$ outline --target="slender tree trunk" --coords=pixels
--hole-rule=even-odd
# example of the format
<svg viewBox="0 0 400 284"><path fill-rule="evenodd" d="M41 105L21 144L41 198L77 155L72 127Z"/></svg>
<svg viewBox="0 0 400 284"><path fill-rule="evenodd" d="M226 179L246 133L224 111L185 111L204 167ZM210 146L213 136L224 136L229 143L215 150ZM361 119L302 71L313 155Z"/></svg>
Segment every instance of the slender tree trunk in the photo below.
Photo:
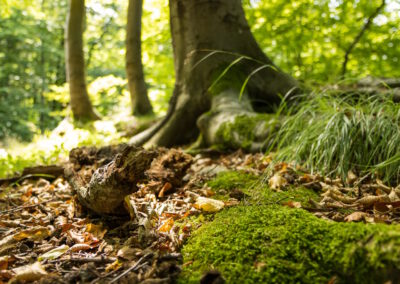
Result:
<svg viewBox="0 0 400 284"><path fill-rule="evenodd" d="M252 76L246 87L246 93L256 110L279 102L281 97L297 87L297 82L291 77L279 70L258 46L248 26L240 0L222 0L218 1L208 0L170 0L170 20L174 54L176 79L175 88L167 118L163 120L162 125L149 141L148 145L172 146L190 142L199 132L196 122L200 115L210 110L212 98L228 89L235 89L238 97L242 86L248 76ZM212 90L209 89L223 71L227 69L236 60L236 62L228 72ZM130 142L134 145L136 141L134 137ZM146 139L141 138L141 143Z"/></svg>
<svg viewBox="0 0 400 284"><path fill-rule="evenodd" d="M143 67L141 55L141 25L143 0L129 0L127 19L126 38L126 70L128 81L128 85L131 97L132 111L133 115L143 115L152 113L152 107L147 94L147 89L144 78Z"/></svg>
<svg viewBox="0 0 400 284"><path fill-rule="evenodd" d="M83 48L83 27L85 11L85 0L69 0L69 11L67 19L66 30L65 51L66 49L66 67L67 79L69 83L71 107L74 119L82 121L86 121L99 119L99 116L94 111L88 95L85 77L85 70Z"/></svg>

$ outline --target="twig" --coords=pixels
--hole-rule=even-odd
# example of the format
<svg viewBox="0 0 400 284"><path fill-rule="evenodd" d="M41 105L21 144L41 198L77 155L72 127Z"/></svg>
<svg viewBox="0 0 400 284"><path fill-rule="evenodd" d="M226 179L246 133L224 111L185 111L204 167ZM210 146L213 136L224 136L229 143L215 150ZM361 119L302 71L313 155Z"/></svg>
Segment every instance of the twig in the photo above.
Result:
<svg viewBox="0 0 400 284"><path fill-rule="evenodd" d="M143 256L131 267L116 277L111 281L109 282L110 284L115 282L117 281L124 276L130 272L135 270L136 268L137 270L142 263L142 262L146 260L154 254L152 253L147 253L147 254Z"/></svg>
<svg viewBox="0 0 400 284"><path fill-rule="evenodd" d="M75 258L71 257L71 258L67 260L81 263L95 262L93 263L111 263L117 260L117 258L111 257L107 257L101 256L101 257L83 258Z"/></svg>
<svg viewBox="0 0 400 284"><path fill-rule="evenodd" d="M40 205L55 201L55 199L51 199L49 200L40 202L36 204L25 206L21 206L14 208L2 211L0 211L0 214L4 214L14 212L19 211L30 208L36 207Z"/></svg>
<svg viewBox="0 0 400 284"><path fill-rule="evenodd" d="M382 2L380 6L376 8L376 10L370 15L365 23L362 28L354 39L350 46L345 50L345 55L344 60L342 64L341 77L343 78L345 75L350 54L354 48L360 40L364 34L369 28L371 25L373 21L379 14L384 7L386 3L385 0L382 0Z"/></svg>

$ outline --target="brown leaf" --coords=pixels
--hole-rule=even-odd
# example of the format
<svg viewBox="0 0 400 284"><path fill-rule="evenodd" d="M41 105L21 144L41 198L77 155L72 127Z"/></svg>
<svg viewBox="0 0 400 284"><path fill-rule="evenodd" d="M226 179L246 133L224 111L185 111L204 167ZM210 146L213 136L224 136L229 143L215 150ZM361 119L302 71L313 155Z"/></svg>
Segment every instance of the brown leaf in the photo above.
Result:
<svg viewBox="0 0 400 284"><path fill-rule="evenodd" d="M29 230L24 230L16 234L15 234L13 238L17 241L19 241L25 239L30 239L36 241L40 241L50 236L51 234L50 230L45 227L35 227L37 228L27 229Z"/></svg>
<svg viewBox="0 0 400 284"><path fill-rule="evenodd" d="M287 206L291 208L302 208L302 206L300 202L294 201L289 201L282 204L285 206Z"/></svg>
<svg viewBox="0 0 400 284"><path fill-rule="evenodd" d="M344 220L347 222L358 222L363 220L367 214L367 213L359 211L356 211L345 217Z"/></svg>
<svg viewBox="0 0 400 284"><path fill-rule="evenodd" d="M102 239L106 233L107 231L107 229L103 228L104 227L100 224L101 225L97 225L90 223L86 225L86 232L92 233L97 239Z"/></svg>
<svg viewBox="0 0 400 284"><path fill-rule="evenodd" d="M222 201L214 199L202 197L200 197L202 196L198 197L194 205L195 208L200 209L207 212L217 212L223 209L224 205L226 205Z"/></svg>
<svg viewBox="0 0 400 284"><path fill-rule="evenodd" d="M164 197L165 193L169 192L172 188L172 187L171 183L168 182L167 181L161 189L158 195L159 198Z"/></svg>
<svg viewBox="0 0 400 284"><path fill-rule="evenodd" d="M358 204L366 206L370 206L374 204L374 203L381 202L389 202L390 200L389 196L385 195L375 196L369 195L371 196L366 196L356 201L355 203Z"/></svg>
<svg viewBox="0 0 400 284"><path fill-rule="evenodd" d="M168 218L168 219L164 221L160 227L158 229L159 232L166 232L170 231L174 224L174 220L172 218Z"/></svg>
<svg viewBox="0 0 400 284"><path fill-rule="evenodd" d="M36 263L20 267L13 269L13 271L15 275L11 280L11 282L22 281L29 282L38 280L44 276L48 274L47 273L39 262L34 262Z"/></svg>
<svg viewBox="0 0 400 284"><path fill-rule="evenodd" d="M269 184L270 188L275 190L279 190L283 187L285 187L288 183L285 178L280 175L281 174L275 173L269 180Z"/></svg>

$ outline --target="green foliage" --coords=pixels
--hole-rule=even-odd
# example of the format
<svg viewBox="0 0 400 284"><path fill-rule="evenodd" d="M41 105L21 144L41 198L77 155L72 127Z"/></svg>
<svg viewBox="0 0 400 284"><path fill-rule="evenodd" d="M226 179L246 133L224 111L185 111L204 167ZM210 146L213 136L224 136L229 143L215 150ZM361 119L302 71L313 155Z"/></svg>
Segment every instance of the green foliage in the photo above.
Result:
<svg viewBox="0 0 400 284"><path fill-rule="evenodd" d="M388 182L398 182L400 178L400 159L398 159L400 151L400 105L395 103L389 97L379 96L354 98L350 96L343 98L337 97L324 93L320 94L316 93L305 96L300 104L286 110L291 114L284 122L275 141L277 146L277 159L296 162L302 164L313 172L319 172L325 175L338 176L345 179L349 170L354 170L362 174L376 174Z"/></svg>
<svg viewBox="0 0 400 284"><path fill-rule="evenodd" d="M49 3L41 6L37 2L37 9L27 9L18 5L9 6L7 15L0 18L0 118L1 122L0 131L0 141L9 135L25 140L30 140L35 132L55 127L60 119L52 116L51 111L64 107L56 102L46 100L44 94L48 89L49 84L56 84L65 80L63 61L63 41L62 26L63 18L58 16L64 12L62 4ZM42 11L46 10L52 16L43 17Z"/></svg>
<svg viewBox="0 0 400 284"><path fill-rule="evenodd" d="M361 29L365 21L381 3L381 0L337 1L324 0L318 1L300 0L294 1L274 0L272 1L250 1L252 5L245 5L246 11L250 26L259 44L271 59L280 67L302 80L318 82L334 81L338 79L345 52ZM382 14L375 19L372 26L366 32L350 56L347 78L370 75L381 77L400 77L400 71L398 67L400 50L400 38L399 33L400 19L398 15L400 7L397 1L389 0Z"/></svg>
<svg viewBox="0 0 400 284"><path fill-rule="evenodd" d="M399 245L400 229L398 225L390 226L382 224L370 225L351 223L335 223L316 218L305 210L288 208L277 204L285 200L297 200L305 204L309 198L317 198L312 190L291 188L284 192L274 192L264 185L255 183L256 177L242 173L229 172L218 175L215 180L208 183L213 189L240 189L252 196L240 206L226 209L215 215L214 220L209 220L195 232L183 248L184 263L192 262L185 267L177 283L197 283L204 272L214 269L220 271L228 283L328 283L335 275L339 283L382 283L399 272L400 249L396 249Z"/></svg>

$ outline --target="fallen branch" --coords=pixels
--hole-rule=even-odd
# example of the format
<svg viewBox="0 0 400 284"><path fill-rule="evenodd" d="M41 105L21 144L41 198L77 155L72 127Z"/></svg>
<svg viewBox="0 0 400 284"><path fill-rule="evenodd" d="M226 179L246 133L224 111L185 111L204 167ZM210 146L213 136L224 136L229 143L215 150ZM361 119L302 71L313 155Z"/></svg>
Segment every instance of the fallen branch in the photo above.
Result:
<svg viewBox="0 0 400 284"><path fill-rule="evenodd" d="M60 176L63 176L64 172L64 168L62 166L56 165L51 165L47 166L43 166L29 167L24 168L24 169L21 175L16 176L8 178L0 179L0 185L6 184L17 183L25 179L30 178L43 178L52 180Z"/></svg>

